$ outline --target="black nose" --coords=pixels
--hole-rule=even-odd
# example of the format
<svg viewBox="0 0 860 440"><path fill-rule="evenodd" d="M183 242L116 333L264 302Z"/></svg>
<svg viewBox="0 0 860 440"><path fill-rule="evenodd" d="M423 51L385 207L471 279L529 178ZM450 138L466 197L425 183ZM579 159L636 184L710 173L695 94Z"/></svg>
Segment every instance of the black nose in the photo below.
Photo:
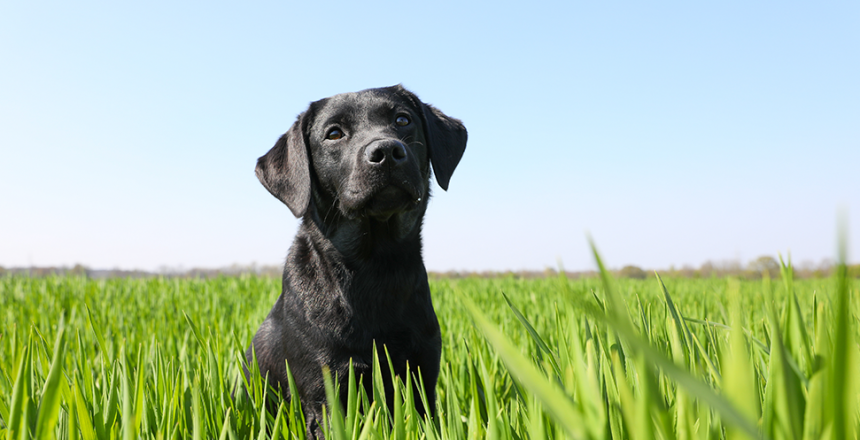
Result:
<svg viewBox="0 0 860 440"><path fill-rule="evenodd" d="M406 161L408 157L406 148L400 141L384 141L375 143L367 148L365 152L366 160L370 165L375 166L390 163L394 166L400 165Z"/></svg>

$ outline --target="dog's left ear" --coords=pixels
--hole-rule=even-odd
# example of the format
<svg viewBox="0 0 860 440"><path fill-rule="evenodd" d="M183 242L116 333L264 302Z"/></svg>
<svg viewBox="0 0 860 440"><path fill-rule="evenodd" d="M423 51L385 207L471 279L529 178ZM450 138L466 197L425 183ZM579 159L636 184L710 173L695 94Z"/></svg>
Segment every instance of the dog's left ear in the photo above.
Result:
<svg viewBox="0 0 860 440"><path fill-rule="evenodd" d="M428 146L428 151L437 182L443 190L447 190L450 179L465 150L467 141L467 130L460 120L449 117L431 105L422 103L424 125Z"/></svg>

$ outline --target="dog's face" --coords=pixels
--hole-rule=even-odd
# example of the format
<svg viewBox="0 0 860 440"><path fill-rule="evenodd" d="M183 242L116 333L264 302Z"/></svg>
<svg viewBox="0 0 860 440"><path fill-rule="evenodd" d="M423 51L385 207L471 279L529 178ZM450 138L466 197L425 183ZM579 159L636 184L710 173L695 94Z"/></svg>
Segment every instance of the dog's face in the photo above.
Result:
<svg viewBox="0 0 860 440"><path fill-rule="evenodd" d="M467 133L462 123L421 102L416 96L398 86L337 95L312 103L270 151L258 160L256 172L259 179L270 192L285 203L297 217L305 215L310 208L327 217L334 208L340 216L349 219L364 218L385 221L394 216L424 209L429 193L430 164L432 163L437 181L446 190L451 176L465 148Z"/></svg>
<svg viewBox="0 0 860 440"><path fill-rule="evenodd" d="M337 95L314 104L314 118L307 131L311 160L321 191L343 215L349 218L368 216L381 220L387 220L391 215L417 208L427 196L429 188L429 164L426 138L419 113L421 109L400 94L376 90Z"/></svg>

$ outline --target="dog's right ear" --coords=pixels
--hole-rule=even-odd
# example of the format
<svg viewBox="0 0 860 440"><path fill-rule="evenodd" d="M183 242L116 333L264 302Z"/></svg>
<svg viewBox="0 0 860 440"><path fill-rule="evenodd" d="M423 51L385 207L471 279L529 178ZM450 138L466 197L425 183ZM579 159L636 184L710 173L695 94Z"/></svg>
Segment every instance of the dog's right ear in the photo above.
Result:
<svg viewBox="0 0 860 440"><path fill-rule="evenodd" d="M270 193L287 205L293 214L298 218L303 216L307 211L310 199L311 190L310 167L305 132L309 111L301 114L289 130L281 137L270 151L258 159L255 172L259 180Z"/></svg>

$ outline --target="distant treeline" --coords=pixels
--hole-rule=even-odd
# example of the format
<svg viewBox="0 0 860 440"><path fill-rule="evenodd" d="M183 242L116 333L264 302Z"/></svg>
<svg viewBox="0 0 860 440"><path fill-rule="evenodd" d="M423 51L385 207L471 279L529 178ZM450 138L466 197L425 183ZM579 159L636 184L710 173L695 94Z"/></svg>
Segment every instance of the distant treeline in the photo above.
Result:
<svg viewBox="0 0 860 440"><path fill-rule="evenodd" d="M213 278L219 276L236 276L245 274L270 277L281 277L283 266L263 265L241 265L235 264L228 267L216 268L193 268L189 269L164 267L156 271L109 269L94 269L81 265L70 267L48 267L4 268L0 266L0 276L11 275L41 277L55 275L84 276L95 279L104 278L137 278L158 276L188 278ZM761 279L766 272L771 278L778 278L780 274L780 263L776 258L769 256L762 256L744 265L735 260L717 262L707 261L698 268L689 266L655 270L663 277L673 277L688 278L733 277L745 279ZM463 271L429 272L430 278L489 278L510 277L531 279L560 276L559 270L548 268L541 271L530 270L510 271ZM835 266L832 260L825 260L817 264L807 262L792 266L794 278L825 278L831 275ZM628 265L611 271L615 276L636 279L646 279L656 271L632 265ZM564 271L565 276L573 279L599 276L597 271ZM860 278L860 263L848 266L849 277Z"/></svg>
<svg viewBox="0 0 860 440"><path fill-rule="evenodd" d="M778 278L781 272L779 259L769 256L762 256L744 265L737 260L720 261L720 262L707 261L698 268L690 266L685 266L679 269L674 267L667 269L646 269L633 265L629 265L610 271L617 277L636 279L644 279L650 277L656 272L662 277L694 278L731 277L754 280L762 278L766 272L770 278ZM481 277L500 277L511 276L525 278L541 278L559 276L559 270L548 268L542 271L471 272L461 272L453 271L429 274L431 277L448 278ZM817 264L806 262L799 265L792 265L791 269L795 278L801 279L830 277L836 265L832 260L825 260ZM565 277L572 278L597 277L598 271L564 271ZM849 277L860 278L860 264L848 265Z"/></svg>
<svg viewBox="0 0 860 440"><path fill-rule="evenodd" d="M17 275L39 277L55 275L82 276L95 279L106 278L138 278L162 276L167 277L194 278L213 278L219 276L236 276L246 274L252 274L260 276L280 277L283 269L281 266L254 265L232 265L228 267L216 268L193 268L189 269L165 267L155 271L112 269L93 269L79 264L72 267L26 267L6 268L0 267L0 276L7 275Z"/></svg>

